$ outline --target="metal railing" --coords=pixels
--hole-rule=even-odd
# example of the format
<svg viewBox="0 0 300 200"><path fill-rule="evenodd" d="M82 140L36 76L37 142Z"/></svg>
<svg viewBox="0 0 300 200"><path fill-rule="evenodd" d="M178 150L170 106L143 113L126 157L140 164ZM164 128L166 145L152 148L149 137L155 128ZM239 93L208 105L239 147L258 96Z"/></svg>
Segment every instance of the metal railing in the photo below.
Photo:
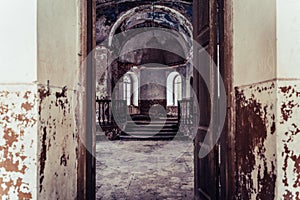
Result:
<svg viewBox="0 0 300 200"><path fill-rule="evenodd" d="M193 125L193 99L184 99L179 101L178 102L178 119L181 124L186 125Z"/></svg>
<svg viewBox="0 0 300 200"><path fill-rule="evenodd" d="M116 123L124 123L126 122L127 112L127 108L126 101L124 100L118 100L102 99L98 99L97 97L96 102L96 111L98 122L100 126L109 126Z"/></svg>

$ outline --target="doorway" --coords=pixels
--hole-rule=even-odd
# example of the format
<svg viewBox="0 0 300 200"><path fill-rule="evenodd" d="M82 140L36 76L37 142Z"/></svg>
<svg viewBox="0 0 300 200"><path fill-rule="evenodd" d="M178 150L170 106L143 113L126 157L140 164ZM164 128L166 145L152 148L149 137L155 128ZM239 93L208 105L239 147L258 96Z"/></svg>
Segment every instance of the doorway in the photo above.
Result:
<svg viewBox="0 0 300 200"><path fill-rule="evenodd" d="M137 91L135 89L133 85L133 80L129 75L125 81L122 77L123 85L118 82L123 75L127 73L135 73L135 69L148 71L158 66L153 66L153 63L162 63L167 66L170 74L174 71L174 65L179 66L183 61L172 55L164 55L165 60L150 60L154 57L161 59L162 52L148 51L144 52L138 51L132 52L135 55L127 54L127 58L112 62L111 70L106 74L104 79L107 84L107 92L106 97L97 97L102 100L112 99L125 101L125 113L145 114L149 117L150 109L148 105L161 107L167 110L167 93L166 91L161 95L165 95L165 102L151 99L151 102L148 98L143 99L141 91ZM225 140L226 142L226 136L220 139L219 142L211 152L209 156L204 159L199 159L197 152L202 148L198 145L207 131L208 130L202 127L207 127L207 119L208 117L204 118L199 118L199 125L196 125L198 131L193 141L195 143L194 166L195 170L194 192L195 198L219 199L226 194L228 186L226 181L228 168L225 163L221 162L222 158L225 158L225 153L221 156L221 149L226 149L226 145L222 145ZM223 22L224 15L220 11L223 4L222 2L218 1L211 2L207 0L192 4L191 1L183 2L193 6L186 10L186 12L193 12L194 18L195 20L195 14L197 15L198 23L203 25L202 30L209 28L209 32L203 33L199 33L200 27L195 33L195 26L193 31L195 39L200 43L203 42L202 44L211 55L219 55L218 68L222 72L221 75L228 75L229 70L224 70L224 58L222 50L224 47L224 42L221 36L225 34L221 31L224 27L220 26ZM117 33L121 33L129 27L143 27L160 26L155 19L155 17L162 17L161 13L152 11L156 4L152 1L149 1L147 6L146 2L139 3L142 5L136 5L133 10L129 11L129 7L133 4L124 2L124 4L107 3L103 3L103 7L114 7L115 13L122 13L123 18L116 18L116 24L113 24L111 20L104 19L99 13L106 13L106 16L111 16L113 12L112 12L107 9L100 10L98 4L96 15L98 19L96 23L96 33L104 33L109 38L111 32ZM202 99L199 106L202 114L202 116L210 116L211 114L209 99L205 90L201 89L201 86L205 86L199 75L192 70L185 70L179 67L175 71L183 72L189 75L182 78L180 83L184 86L186 91L181 91L181 95L186 94L186 97L190 97L191 89L187 86L192 82L192 87L197 98ZM140 8L145 9L141 12L148 13L149 20L141 22L141 16L137 17L132 14L137 12ZM136 91L137 95L138 97L137 103L134 106L133 101L137 97L130 96L122 90L122 85L126 87L126 91ZM130 62L130 58L135 59L142 54L152 55L147 58L141 59L139 63ZM113 134L111 139L113 139L121 134L123 129L119 130L114 131L107 131ZM211 30L211 24L214 24L209 20L215 20L221 29ZM125 69L121 74L113 75L114 69L119 69L121 68ZM207 180L209 183L209 187L202 188L201 184L205 181L202 180ZM162 5L158 5L157 8L168 8L170 1ZM212 44L218 44L219 50L218 52L213 49ZM105 39L98 36L96 38L97 44L102 43L98 41L105 40ZM179 114L177 109L177 119L188 115ZM121 120L128 119L128 114L124 116L119 116ZM231 89L230 82L226 82L226 89ZM199 36L201 34L206 37L206 41ZM97 29L97 23L101 24L100 29ZM176 88L177 96L179 96L178 87ZM178 108L181 112L179 105L185 102L179 102ZM143 66L150 62L151 66ZM134 20L140 20L138 23L134 23ZM156 86L147 86L147 89L151 88ZM140 79L136 83L141 84ZM190 109L186 109L186 113L188 113ZM128 20L124 24L124 19ZM109 32L109 26L111 26L111 30ZM152 39L151 43L156 43ZM123 21L118 21L118 19L122 19ZM168 27L172 25L163 25ZM174 108L169 108L170 110L174 110ZM167 90L166 85L164 91ZM177 98L173 97L173 101ZM106 105L109 106L110 102ZM176 83L179 83L178 79ZM192 118L190 121L194 121Z"/></svg>

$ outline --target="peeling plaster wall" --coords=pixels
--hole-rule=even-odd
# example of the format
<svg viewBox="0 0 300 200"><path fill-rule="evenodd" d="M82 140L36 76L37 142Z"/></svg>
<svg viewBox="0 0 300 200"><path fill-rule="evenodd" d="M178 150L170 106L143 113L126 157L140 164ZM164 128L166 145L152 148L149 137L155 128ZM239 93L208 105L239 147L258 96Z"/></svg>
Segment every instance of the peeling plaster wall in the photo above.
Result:
<svg viewBox="0 0 300 200"><path fill-rule="evenodd" d="M37 137L38 119L37 115L38 105L37 85L34 83L37 79L37 55L36 57L37 48L36 17L37 13L36 0L28 1L17 1L0 1L0 16L1 34L0 41L1 45L0 50L0 199L37 199L37 193L37 147L38 141Z"/></svg>
<svg viewBox="0 0 300 200"><path fill-rule="evenodd" d="M0 199L75 199L77 195L77 176L78 168L77 155L79 139L77 127L80 120L76 112L82 108L77 101L85 92L79 87L80 69L79 59L81 55L79 41L80 1L66 0L37 1L6 1L0 2L0 24L4 31L1 38L0 81Z"/></svg>
<svg viewBox="0 0 300 200"><path fill-rule="evenodd" d="M235 99L236 123L235 143L236 159L235 167L236 179L236 198L241 199L300 199L300 151L299 147L300 141L299 133L300 107L300 76L299 59L300 17L299 13L300 2L292 0L285 1L281 0L273 1L269 0L268 1L233 1L233 58L233 82L236 89Z"/></svg>
<svg viewBox="0 0 300 200"><path fill-rule="evenodd" d="M299 62L300 52L300 2L292 0L285 1L281 0L277 0L277 52L277 63L278 77L279 77L277 93L278 97L278 108L277 112L278 118L277 151L278 168L277 170L278 176L277 185L278 199L300 199L300 118L300 60Z"/></svg>
<svg viewBox="0 0 300 200"><path fill-rule="evenodd" d="M0 85L0 196L5 199L75 199L77 194L76 190L77 174L77 149L79 140L75 120L75 110L77 94L73 90L68 91L67 88L61 88L30 85L24 85L6 86Z"/></svg>
<svg viewBox="0 0 300 200"><path fill-rule="evenodd" d="M299 146L300 142L300 80L295 81L280 81L278 85L278 108L277 112L278 117L277 136L277 147L278 155L277 153L278 171L277 169L278 177L277 183L278 187L278 199L300 199L300 150Z"/></svg>
<svg viewBox="0 0 300 200"><path fill-rule="evenodd" d="M244 0L239 1L232 1L233 5L233 83L235 90L235 131L234 135L235 149L235 162L234 166L235 172L235 199L262 199L264 200L277 198L277 186L278 168L276 142L278 121L277 108L277 83L276 79L277 75L276 60L276 3L272 0L261 1L257 0L250 1Z"/></svg>
<svg viewBox="0 0 300 200"><path fill-rule="evenodd" d="M236 199L282 199L287 200L300 198L300 151L299 147L300 141L300 80L280 80L239 87L236 88L236 127L235 142L236 157L236 161L235 165L236 169Z"/></svg>
<svg viewBox="0 0 300 200"><path fill-rule="evenodd" d="M236 171L236 199L257 199L270 200L275 198L276 174L276 133L276 94L276 82L267 82L260 84L256 84L236 88L236 117L236 128L235 141L236 161L235 165Z"/></svg>
<svg viewBox="0 0 300 200"><path fill-rule="evenodd" d="M78 101L80 95L84 95L83 86L80 82L80 76L84 76L79 73L81 68L79 60L83 53L80 50L80 6L80 1L68 0L52 0L50 1L42 0L37 2L38 14L37 22L38 44L38 94L39 98L38 113L38 168L37 172L38 176L38 185L37 190L39 199L75 199L77 195L78 149L78 145L80 141L78 137L77 122L81 122L76 111L83 107Z"/></svg>
<svg viewBox="0 0 300 200"><path fill-rule="evenodd" d="M36 86L27 84L29 85L0 85L0 199L36 199L37 192L35 188L37 188L37 169L38 165L36 156L37 150L37 136L38 118L37 120L38 100Z"/></svg>
<svg viewBox="0 0 300 200"><path fill-rule="evenodd" d="M38 111L39 115L39 128L38 126L39 137L38 156L39 154L38 167L38 179L39 185L38 190L40 199L75 199L77 194L76 190L77 176L78 137L75 120L75 108L74 99L76 99L76 92L69 90L65 87L61 88L40 86L38 90L39 98L40 98Z"/></svg>

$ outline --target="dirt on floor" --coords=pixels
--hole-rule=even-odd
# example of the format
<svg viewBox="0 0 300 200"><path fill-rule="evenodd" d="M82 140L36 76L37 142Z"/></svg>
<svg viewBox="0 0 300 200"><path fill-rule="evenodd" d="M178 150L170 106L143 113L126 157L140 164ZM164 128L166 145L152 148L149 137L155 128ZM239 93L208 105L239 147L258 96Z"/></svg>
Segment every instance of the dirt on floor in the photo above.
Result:
<svg viewBox="0 0 300 200"><path fill-rule="evenodd" d="M192 142L188 140L154 141L109 141L105 139L102 141L98 141L96 147L96 165L97 173L96 195L97 199L110 200L145 200L168 199L172 200L181 199L185 199L189 200L193 199L193 175L194 171L193 166L193 146Z"/></svg>

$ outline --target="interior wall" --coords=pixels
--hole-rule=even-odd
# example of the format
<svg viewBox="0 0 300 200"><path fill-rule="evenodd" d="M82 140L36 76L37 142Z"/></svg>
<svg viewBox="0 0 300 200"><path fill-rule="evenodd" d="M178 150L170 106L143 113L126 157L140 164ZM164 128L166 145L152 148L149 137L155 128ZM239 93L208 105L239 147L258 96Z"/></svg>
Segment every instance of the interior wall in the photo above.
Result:
<svg viewBox="0 0 300 200"><path fill-rule="evenodd" d="M233 63L234 76L233 81L233 86L247 85L264 81L268 81L276 77L276 3L272 0L267 0L263 1L255 0L250 1L244 0L239 1L233 1L233 52L234 56Z"/></svg>
<svg viewBox="0 0 300 200"><path fill-rule="evenodd" d="M158 104L165 108L166 108L166 83L168 70L166 69L162 69L158 70L154 69L149 69L145 68L140 71L140 97L139 101L141 112L141 113L146 114L147 114L151 106Z"/></svg>
<svg viewBox="0 0 300 200"><path fill-rule="evenodd" d="M78 147L78 143L81 139L78 134L78 127L80 120L77 112L79 107L83 105L83 100L79 101L80 94L84 95L85 91L81 88L85 87L79 80L81 67L79 60L83 53L79 50L80 6L80 2L71 0L50 0L52 1L43 0L37 2L37 32L38 36L37 40L38 48L38 89L39 103L38 116L39 114L38 124L38 199L75 199L77 194Z"/></svg>
<svg viewBox="0 0 300 200"><path fill-rule="evenodd" d="M291 0L285 1L281 0L277 0L277 17L276 15L277 23L276 35L277 37L277 51L278 53L277 60L278 78L294 78L299 79L300 75L300 61L299 57L300 51L300 14L299 16L300 10L300 1Z"/></svg>
<svg viewBox="0 0 300 200"><path fill-rule="evenodd" d="M299 199L300 175L300 153L299 149L300 137L299 133L300 103L300 70L299 65L300 49L299 45L300 39L300 2L292 0L285 1L281 0L274 1L269 0L265 1L233 1L233 75L233 81L235 89L236 131L235 140L236 160L236 180L237 185L236 196L241 198L282 199Z"/></svg>
<svg viewBox="0 0 300 200"><path fill-rule="evenodd" d="M79 137L79 127L84 127L79 113L83 111L82 106L85 94L84 87L80 78L82 70L79 60L83 54L79 48L82 42L78 40L83 34L81 27L82 7L81 1L68 0L64 1L44 1L6 1L0 2L0 24L4 31L0 39L1 43L0 76L0 195L2 199L77 199L77 175L79 166L78 161L78 143L83 139Z"/></svg>
<svg viewBox="0 0 300 200"><path fill-rule="evenodd" d="M236 163L234 164L236 189L235 190L235 198L240 199L275 199L276 187L276 179L277 175L276 170L278 168L276 160L277 110L277 94L276 69L276 3L272 0L261 1L257 0L249 1L243 0L232 1L233 8L233 84L235 91L235 136L234 134L235 145Z"/></svg>
<svg viewBox="0 0 300 200"><path fill-rule="evenodd" d="M37 45L36 41L37 37L36 28L37 27L36 20L36 15L37 10L36 5L36 1L34 0L27 2L19 0L17 1L0 1L0 21L1 29L6 31L1 31L0 43L1 45L0 51L1 59L1 63L0 67L1 71L0 76L0 83L32 83L36 80L37 76L36 71L36 57Z"/></svg>
<svg viewBox="0 0 300 200"><path fill-rule="evenodd" d="M278 199L300 199L300 151L299 147L300 141L300 89L300 26L300 1L290 0L285 1L281 0L277 0L277 33L277 67L278 75L277 102L278 106L277 111L278 120L279 122L277 126L277 157L278 167L277 171L278 177L277 182L277 186Z"/></svg>
<svg viewBox="0 0 300 200"><path fill-rule="evenodd" d="M38 184L37 179L38 162L37 159L37 146L38 140L36 135L38 126L37 123L38 119L37 114L38 105L37 92L37 86L33 84L1 84L0 85L0 197L3 199L36 199L37 193L36 189Z"/></svg>
<svg viewBox="0 0 300 200"><path fill-rule="evenodd" d="M36 30L36 15L37 9L35 0L27 1L18 0L16 1L0 1L0 24L1 28L0 47L0 139L0 199L36 199L37 195L36 189L38 184L37 181L37 128L37 116L38 102L37 87L35 82L37 77L36 68L37 68L36 57L37 46L36 41L37 37Z"/></svg>
<svg viewBox="0 0 300 200"><path fill-rule="evenodd" d="M37 32L38 40L38 82L45 85L49 79L50 85L58 87L66 86L70 89L77 89L79 66L80 53L82 54L79 49L79 3L71 0L61 1L47 1L43 0L37 2L38 10L37 26L38 30Z"/></svg>

